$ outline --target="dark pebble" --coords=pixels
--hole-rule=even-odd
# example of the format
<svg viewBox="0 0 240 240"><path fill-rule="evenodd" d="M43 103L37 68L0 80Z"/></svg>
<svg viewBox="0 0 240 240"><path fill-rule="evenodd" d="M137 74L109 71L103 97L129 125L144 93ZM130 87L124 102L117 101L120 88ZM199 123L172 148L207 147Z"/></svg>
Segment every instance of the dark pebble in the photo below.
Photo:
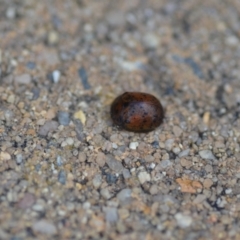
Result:
<svg viewBox="0 0 240 240"><path fill-rule="evenodd" d="M106 180L108 184L115 184L117 181L117 177L114 175L110 173L107 173L106 176Z"/></svg>
<svg viewBox="0 0 240 240"><path fill-rule="evenodd" d="M191 58L185 58L185 60L184 60L187 65L192 68L193 73L201 79L205 78L204 77L203 73L199 65Z"/></svg>
<svg viewBox="0 0 240 240"><path fill-rule="evenodd" d="M35 167L35 169L37 172L40 171L41 167L41 164L36 164Z"/></svg>
<svg viewBox="0 0 240 240"><path fill-rule="evenodd" d="M81 79L82 83L83 86L85 90L87 90L91 88L91 87L88 81L88 76L86 71L85 68L81 67L78 71L78 73Z"/></svg>
<svg viewBox="0 0 240 240"><path fill-rule="evenodd" d="M79 141L83 141L84 139L83 126L80 120L76 119L74 121L75 126L75 130L77 134L77 138Z"/></svg>
<svg viewBox="0 0 240 240"><path fill-rule="evenodd" d="M174 61L178 62L179 63L184 63L188 65L192 70L195 75L201 79L205 78L204 77L204 75L199 65L191 58L190 57L186 58L182 58L182 57L177 55L173 55L172 57Z"/></svg>
<svg viewBox="0 0 240 240"><path fill-rule="evenodd" d="M70 114L68 112L60 111L58 113L58 121L60 125L68 126L70 122Z"/></svg>
<svg viewBox="0 0 240 240"><path fill-rule="evenodd" d="M65 185L66 183L66 174L64 170L60 170L59 174L58 175L58 180L61 184Z"/></svg>
<svg viewBox="0 0 240 240"><path fill-rule="evenodd" d="M40 94L40 89L36 88L33 88L32 91L33 95L32 100L35 100L39 98Z"/></svg>
<svg viewBox="0 0 240 240"><path fill-rule="evenodd" d="M155 141L150 144L155 148L159 148L159 142L157 141Z"/></svg>
<svg viewBox="0 0 240 240"><path fill-rule="evenodd" d="M33 62L28 62L26 65L27 68L31 70L34 70L36 68L36 64Z"/></svg>

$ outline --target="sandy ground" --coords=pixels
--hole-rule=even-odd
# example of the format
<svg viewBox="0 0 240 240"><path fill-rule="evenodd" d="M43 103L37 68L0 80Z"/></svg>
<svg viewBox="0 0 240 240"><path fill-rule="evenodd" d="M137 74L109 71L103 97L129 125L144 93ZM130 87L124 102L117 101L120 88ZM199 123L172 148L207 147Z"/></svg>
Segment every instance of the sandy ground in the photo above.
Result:
<svg viewBox="0 0 240 240"><path fill-rule="evenodd" d="M0 239L21 240L40 239L100 239L141 240L164 239L169 240L240 239L239 221L240 213L240 156L239 152L240 132L240 2L236 0L147 0L111 0L78 0L74 1L52 0L35 1L31 0L1 0L0 11ZM113 99L127 90L151 93L160 100L166 112L163 124L151 133L135 133L126 131L114 125L110 117L109 109Z"/></svg>

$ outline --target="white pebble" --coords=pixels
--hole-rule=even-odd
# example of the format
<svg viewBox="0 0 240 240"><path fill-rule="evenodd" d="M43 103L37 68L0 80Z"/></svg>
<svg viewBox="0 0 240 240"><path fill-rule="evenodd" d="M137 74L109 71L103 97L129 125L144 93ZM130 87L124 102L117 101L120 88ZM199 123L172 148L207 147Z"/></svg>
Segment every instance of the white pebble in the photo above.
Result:
<svg viewBox="0 0 240 240"><path fill-rule="evenodd" d="M136 150L139 144L138 142L131 142L129 146L130 149Z"/></svg>
<svg viewBox="0 0 240 240"><path fill-rule="evenodd" d="M116 143L112 143L112 147L113 149L117 149L118 147Z"/></svg>
<svg viewBox="0 0 240 240"><path fill-rule="evenodd" d="M232 36L227 37L226 42L227 45L232 46L237 46L239 42L238 38L236 36L232 35Z"/></svg>
<svg viewBox="0 0 240 240"><path fill-rule="evenodd" d="M52 80L54 83L58 83L61 75L60 71L56 70L55 69L52 73Z"/></svg>
<svg viewBox="0 0 240 240"><path fill-rule="evenodd" d="M175 213L175 218L179 227L181 228L185 228L189 227L192 223L192 218L189 216L181 213L177 213L176 215Z"/></svg>
<svg viewBox="0 0 240 240"><path fill-rule="evenodd" d="M150 174L145 171L144 172L140 172L138 175L138 178L141 184L143 184L143 183L151 180Z"/></svg>
<svg viewBox="0 0 240 240"><path fill-rule="evenodd" d="M70 138L70 137L66 139L67 144L69 145L73 145L74 143L74 142L73 138Z"/></svg>
<svg viewBox="0 0 240 240"><path fill-rule="evenodd" d="M229 188L225 190L225 192L227 195L232 193L232 189L230 188Z"/></svg>
<svg viewBox="0 0 240 240"><path fill-rule="evenodd" d="M180 152L180 148L176 147L175 148L174 147L172 151L176 154L179 154Z"/></svg>
<svg viewBox="0 0 240 240"><path fill-rule="evenodd" d="M16 162L17 164L21 164L23 159L23 158L22 154L17 154L16 157Z"/></svg>
<svg viewBox="0 0 240 240"><path fill-rule="evenodd" d="M11 7L9 7L6 12L6 17L9 19L14 19L16 16L16 9Z"/></svg>
<svg viewBox="0 0 240 240"><path fill-rule="evenodd" d="M39 204L34 204L36 205L33 205L32 209L37 212L43 212L44 211L44 207L43 206Z"/></svg>

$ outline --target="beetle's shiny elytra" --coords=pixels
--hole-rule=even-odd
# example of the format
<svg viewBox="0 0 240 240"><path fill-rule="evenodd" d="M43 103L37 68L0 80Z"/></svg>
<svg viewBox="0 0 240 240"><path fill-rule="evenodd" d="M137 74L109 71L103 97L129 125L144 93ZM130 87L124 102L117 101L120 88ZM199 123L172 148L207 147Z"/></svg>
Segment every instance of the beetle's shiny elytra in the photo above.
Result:
<svg viewBox="0 0 240 240"><path fill-rule="evenodd" d="M115 124L127 130L135 132L145 132L152 131L162 123L164 117L164 113L163 108L161 104L157 98L152 95L147 93L137 92L125 92L125 93L117 97L113 102L111 106L111 116Z"/></svg>

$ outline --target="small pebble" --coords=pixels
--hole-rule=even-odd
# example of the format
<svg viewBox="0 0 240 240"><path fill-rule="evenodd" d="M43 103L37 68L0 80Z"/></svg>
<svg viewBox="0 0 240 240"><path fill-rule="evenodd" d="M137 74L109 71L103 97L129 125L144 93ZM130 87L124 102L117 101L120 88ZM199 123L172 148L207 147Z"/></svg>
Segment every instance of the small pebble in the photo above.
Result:
<svg viewBox="0 0 240 240"><path fill-rule="evenodd" d="M187 215L181 213L177 213L176 215L175 213L175 218L179 227L182 228L186 228L188 227L192 224L192 220L193 221L191 217Z"/></svg>
<svg viewBox="0 0 240 240"><path fill-rule="evenodd" d="M16 157L16 162L17 164L21 164L23 160L23 158L22 154L17 154Z"/></svg>
<svg viewBox="0 0 240 240"><path fill-rule="evenodd" d="M124 189L122 189L117 195L117 199L121 202L125 202L130 200L131 198L132 190L128 188Z"/></svg>
<svg viewBox="0 0 240 240"><path fill-rule="evenodd" d="M38 132L40 136L45 137L49 134L47 133L57 130L58 126L58 123L55 121L50 121L52 120L45 122L45 124L44 125L40 127L39 132Z"/></svg>
<svg viewBox="0 0 240 240"><path fill-rule="evenodd" d="M17 203L17 207L22 209L26 209L32 207L32 206L35 202L36 198L33 194L29 193L25 193L22 199Z"/></svg>
<svg viewBox="0 0 240 240"><path fill-rule="evenodd" d="M179 147L176 147L172 149L173 153L175 153L177 156L179 154L181 150L180 149Z"/></svg>
<svg viewBox="0 0 240 240"><path fill-rule="evenodd" d="M52 80L54 83L58 83L61 76L61 75L60 71L56 70L52 72Z"/></svg>
<svg viewBox="0 0 240 240"><path fill-rule="evenodd" d="M112 196L109 191L108 188L103 188L105 189L101 189L100 193L103 198L106 199L110 199Z"/></svg>
<svg viewBox="0 0 240 240"><path fill-rule="evenodd" d="M150 174L146 172L141 172L138 174L138 178L141 184L145 183L146 182L151 180Z"/></svg>
<svg viewBox="0 0 240 240"><path fill-rule="evenodd" d="M32 209L37 212L43 212L44 211L44 207L43 206L39 204L36 204L32 206Z"/></svg>
<svg viewBox="0 0 240 240"><path fill-rule="evenodd" d="M48 34L47 39L47 43L50 45L54 45L58 43L59 39L58 33L55 31L50 31Z"/></svg>
<svg viewBox="0 0 240 240"><path fill-rule="evenodd" d="M239 40L236 36L232 35L230 37L229 35L226 39L226 44L230 46L237 46L239 44Z"/></svg>
<svg viewBox="0 0 240 240"><path fill-rule="evenodd" d="M17 15L16 8L10 7L6 10L6 17L9 19L14 19L16 16Z"/></svg>
<svg viewBox="0 0 240 240"><path fill-rule="evenodd" d="M35 69L36 67L36 66L35 62L30 62L32 61L28 62L27 61L26 67L31 70Z"/></svg>
<svg viewBox="0 0 240 240"><path fill-rule="evenodd" d="M59 124L64 126L68 126L70 122L70 114L68 112L60 111L58 113L58 120Z"/></svg>
<svg viewBox="0 0 240 240"><path fill-rule="evenodd" d="M14 80L15 80L16 83L23 84L30 84L31 82L31 76L28 74L21 74L23 75L16 76Z"/></svg>
<svg viewBox="0 0 240 240"><path fill-rule="evenodd" d="M41 164L36 164L35 167L35 169L37 172L40 171L40 170L42 166Z"/></svg>
<svg viewBox="0 0 240 240"><path fill-rule="evenodd" d="M192 69L193 73L201 79L205 78L204 77L202 70L198 64L191 58L189 57L190 58L185 58L184 61L188 66Z"/></svg>
<svg viewBox="0 0 240 240"><path fill-rule="evenodd" d="M202 150L198 152L200 153L199 154L201 158L208 160L215 160L216 158L213 154L211 150Z"/></svg>
<svg viewBox="0 0 240 240"><path fill-rule="evenodd" d="M123 166L121 162L116 160L113 156L108 155L107 158L106 162L109 168L114 171L118 173L122 172L123 168Z"/></svg>
<svg viewBox="0 0 240 240"><path fill-rule="evenodd" d="M131 177L131 174L129 170L128 169L124 169L122 173L123 173L124 180L125 179L127 179Z"/></svg>
<svg viewBox="0 0 240 240"><path fill-rule="evenodd" d="M157 165L156 169L158 170L159 168L160 171L165 169L171 166L172 164L173 163L169 160L163 160Z"/></svg>
<svg viewBox="0 0 240 240"><path fill-rule="evenodd" d="M0 152L0 161L7 161L11 159L11 155L9 153L5 152Z"/></svg>
<svg viewBox="0 0 240 240"><path fill-rule="evenodd" d="M114 174L108 173L107 172L106 179L107 183L110 184L115 184L117 182L117 178Z"/></svg>
<svg viewBox="0 0 240 240"><path fill-rule="evenodd" d="M57 232L57 230L55 226L50 222L46 220L42 219L43 220L40 220L34 223L32 227L34 231L45 234L50 235L55 235Z"/></svg>
<svg viewBox="0 0 240 240"><path fill-rule="evenodd" d="M159 142L157 141L155 141L150 144L155 148L159 148Z"/></svg>
<svg viewBox="0 0 240 240"><path fill-rule="evenodd" d="M79 110L81 111L78 111L74 113L74 117L75 119L79 119L84 126L86 122L86 116L83 111Z"/></svg>
<svg viewBox="0 0 240 240"><path fill-rule="evenodd" d="M225 190L225 192L227 195L232 193L232 189L230 188L229 188Z"/></svg>
<svg viewBox="0 0 240 240"><path fill-rule="evenodd" d="M67 144L70 146L72 146L74 143L74 139L70 137L69 136L66 140Z"/></svg>
<svg viewBox="0 0 240 240"><path fill-rule="evenodd" d="M193 201L194 204L200 204L204 201L206 200L207 196L203 194L198 194L197 196Z"/></svg>
<svg viewBox="0 0 240 240"><path fill-rule="evenodd" d="M105 213L105 217L106 221L110 223L114 223L118 221L118 215L117 208L113 207L104 207L103 210Z"/></svg>
<svg viewBox="0 0 240 240"><path fill-rule="evenodd" d="M158 187L158 186L154 184L154 185L151 186L149 191L151 195L154 195L158 193L159 192Z"/></svg>
<svg viewBox="0 0 240 240"><path fill-rule="evenodd" d="M101 167L103 167L105 165L106 161L106 157L104 153L100 152L98 152L96 159L96 163Z"/></svg>
<svg viewBox="0 0 240 240"><path fill-rule="evenodd" d="M61 184L65 185L66 183L66 174L64 170L60 170L59 174L58 175L58 180Z"/></svg>
<svg viewBox="0 0 240 240"><path fill-rule="evenodd" d="M57 161L57 166L62 166L63 164L62 157L58 155L57 158L56 163Z"/></svg>
<svg viewBox="0 0 240 240"><path fill-rule="evenodd" d="M78 160L81 162L85 162L87 158L86 154L83 152L79 152L78 156Z"/></svg>
<svg viewBox="0 0 240 240"><path fill-rule="evenodd" d="M174 143L174 139L169 139L165 141L165 146L168 151L170 151L172 148Z"/></svg>
<svg viewBox="0 0 240 240"><path fill-rule="evenodd" d="M88 81L88 77L87 72L85 68L81 67L78 71L78 73L81 79L82 83L83 86L85 90L87 90L91 88L91 87Z"/></svg>
<svg viewBox="0 0 240 240"><path fill-rule="evenodd" d="M213 185L213 181L210 179L205 179L203 183L204 188L210 189L209 188Z"/></svg>
<svg viewBox="0 0 240 240"><path fill-rule="evenodd" d="M143 43L146 48L150 49L154 49L158 47L160 43L158 35L151 33L144 35L143 38Z"/></svg>
<svg viewBox="0 0 240 240"><path fill-rule="evenodd" d="M136 150L139 144L138 142L131 142L129 146L130 149Z"/></svg>
<svg viewBox="0 0 240 240"><path fill-rule="evenodd" d="M7 200L10 202L17 202L17 193L15 191L11 190L9 192L8 190L7 196Z"/></svg>
<svg viewBox="0 0 240 240"><path fill-rule="evenodd" d="M32 92L33 96L32 94L32 99L30 100L37 100L39 98L40 94L40 89L35 87L34 87L31 92Z"/></svg>
<svg viewBox="0 0 240 240"><path fill-rule="evenodd" d="M180 127L176 126L173 127L173 132L176 137L180 137L182 133L182 129Z"/></svg>
<svg viewBox="0 0 240 240"><path fill-rule="evenodd" d="M101 185L102 181L102 175L98 174L96 175L95 175L92 181L94 188L98 189Z"/></svg>
<svg viewBox="0 0 240 240"><path fill-rule="evenodd" d="M79 141L83 141L84 139L83 126L82 122L78 119L76 119L74 120L76 135L77 133L77 138Z"/></svg>
<svg viewBox="0 0 240 240"><path fill-rule="evenodd" d="M189 155L190 149L187 149L182 151L178 154L179 158L185 157Z"/></svg>

